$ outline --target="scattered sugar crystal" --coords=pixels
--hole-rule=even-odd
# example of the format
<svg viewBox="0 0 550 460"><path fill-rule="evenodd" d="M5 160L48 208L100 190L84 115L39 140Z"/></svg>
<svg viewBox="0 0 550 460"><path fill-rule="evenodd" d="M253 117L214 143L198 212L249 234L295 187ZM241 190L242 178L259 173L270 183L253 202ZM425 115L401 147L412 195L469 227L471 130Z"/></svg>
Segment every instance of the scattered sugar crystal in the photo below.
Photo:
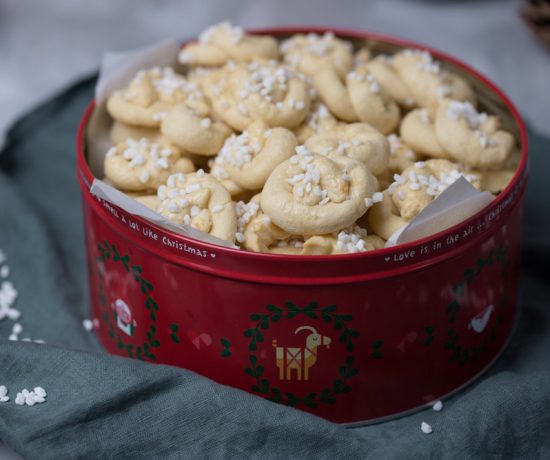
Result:
<svg viewBox="0 0 550 460"><path fill-rule="evenodd" d="M372 196L372 201L373 203L377 203L383 201L383 193L381 192L375 192Z"/></svg>
<svg viewBox="0 0 550 460"><path fill-rule="evenodd" d="M460 118L465 119L471 129L476 129L487 120L488 115L485 113L479 113L471 103L467 101L463 102L455 101L454 100L450 102L449 107L447 111L447 117L452 120L456 120Z"/></svg>
<svg viewBox="0 0 550 460"><path fill-rule="evenodd" d="M429 114L427 109L422 109L419 111L419 115L421 120L424 124L430 124L430 119Z"/></svg>
<svg viewBox="0 0 550 460"><path fill-rule="evenodd" d="M421 431L425 434L431 434L433 431L432 426L425 422L422 422L421 425Z"/></svg>
<svg viewBox="0 0 550 460"><path fill-rule="evenodd" d="M18 295L18 292L10 281L3 281L0 286L0 321L7 317L12 320L17 320L20 316L20 311L14 308L13 307Z"/></svg>
<svg viewBox="0 0 550 460"><path fill-rule="evenodd" d="M433 60L433 58L429 52L425 51L418 50L412 49L408 49L403 51L403 55L419 57L421 59L416 63L416 67L427 72L435 74L439 74L441 70L439 63Z"/></svg>
<svg viewBox="0 0 550 460"><path fill-rule="evenodd" d="M402 176L398 174L394 174L393 178L395 182L396 182L401 185L405 183L407 181Z"/></svg>
<svg viewBox="0 0 550 460"><path fill-rule="evenodd" d="M170 165L167 159L167 158L162 157L164 158L159 158L156 162L157 167L161 168L162 169L168 169Z"/></svg>
<svg viewBox="0 0 550 460"><path fill-rule="evenodd" d="M37 402L33 393L28 393L30 394L26 395L25 401L26 405L33 407Z"/></svg>
<svg viewBox="0 0 550 460"><path fill-rule="evenodd" d="M209 128L210 127L212 123L210 118L203 118L201 121L201 126L205 128Z"/></svg>
<svg viewBox="0 0 550 460"><path fill-rule="evenodd" d="M378 82L373 75L369 73L367 76L367 80L369 83L369 87L370 91L374 94L380 93L381 89L381 88Z"/></svg>
<svg viewBox="0 0 550 460"><path fill-rule="evenodd" d="M84 329L89 332L93 330L94 326L93 322L89 319L84 319L82 322Z"/></svg>
<svg viewBox="0 0 550 460"><path fill-rule="evenodd" d="M387 136L388 141L390 144L390 153L391 155L395 155L401 146L401 139L399 139L399 137L394 134L391 134Z"/></svg>
<svg viewBox="0 0 550 460"><path fill-rule="evenodd" d="M6 386L2 385L0 385L0 402L7 402L11 399L10 398L8 395L8 390Z"/></svg>
<svg viewBox="0 0 550 460"><path fill-rule="evenodd" d="M442 401L439 400L435 402L432 407L434 411L438 412L442 410L443 406L443 405Z"/></svg>
<svg viewBox="0 0 550 460"><path fill-rule="evenodd" d="M196 176L198 177L202 177L206 174L205 173L203 169L199 169L196 173Z"/></svg>
<svg viewBox="0 0 550 460"><path fill-rule="evenodd" d="M146 160L140 153L132 158L129 165L131 168L145 164Z"/></svg>
<svg viewBox="0 0 550 460"><path fill-rule="evenodd" d="M144 184L149 180L150 176L150 175L147 170L143 170L140 174L139 177L139 181Z"/></svg>
<svg viewBox="0 0 550 460"><path fill-rule="evenodd" d="M185 192L188 193L192 193L198 191L200 188L200 184L194 183L196 184L191 184L185 187Z"/></svg>
<svg viewBox="0 0 550 460"><path fill-rule="evenodd" d="M367 197L366 199L365 197L364 203L365 201L365 205L368 209L369 208L373 206L373 202L372 198Z"/></svg>
<svg viewBox="0 0 550 460"><path fill-rule="evenodd" d="M243 243L245 240L244 234L240 232L237 232L235 235L236 240L240 243Z"/></svg>
<svg viewBox="0 0 550 460"><path fill-rule="evenodd" d="M181 207L175 202L170 202L168 205L168 211L172 213L178 213L181 211Z"/></svg>
<svg viewBox="0 0 550 460"><path fill-rule="evenodd" d="M12 328L12 333L18 335L23 331L23 328L21 324L19 323L15 323Z"/></svg>
<svg viewBox="0 0 550 460"><path fill-rule="evenodd" d="M33 390L35 394L39 396L40 397L45 398L47 395L46 391L41 387L35 387Z"/></svg>
<svg viewBox="0 0 550 460"><path fill-rule="evenodd" d="M219 205L215 205L212 209L212 213L218 213L222 211L224 209L225 205L221 205L221 204Z"/></svg>
<svg viewBox="0 0 550 460"><path fill-rule="evenodd" d="M41 387L35 387L35 389L29 392L27 389L23 389L22 391L17 393L15 401L16 405L23 405L32 406L46 402L47 392Z"/></svg>

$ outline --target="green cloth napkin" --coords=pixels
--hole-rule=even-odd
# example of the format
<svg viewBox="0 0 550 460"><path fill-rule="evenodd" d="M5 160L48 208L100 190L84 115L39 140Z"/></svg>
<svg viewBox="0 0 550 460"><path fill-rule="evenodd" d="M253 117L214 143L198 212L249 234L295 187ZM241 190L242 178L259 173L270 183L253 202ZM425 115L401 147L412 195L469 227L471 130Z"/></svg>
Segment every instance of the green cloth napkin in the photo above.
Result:
<svg viewBox="0 0 550 460"><path fill-rule="evenodd" d="M548 286L550 250L549 182L546 178L550 168L550 139L531 133L532 172L526 205L523 274L520 298L523 309L519 326L506 352L483 377L444 403L442 413L427 409L401 419L350 430L299 411L220 385L182 369L140 362L104 354L93 334L84 330L82 320L89 317L80 196L75 176L75 133L82 113L93 95L94 78L82 81L17 122L9 132L6 146L0 155L0 247L6 253L11 272L8 278L19 292L16 307L22 312L20 337L45 340L46 344L7 341L15 322L7 318L0 322L0 384L9 387L11 401L0 404L0 440L28 459L115 459L254 458L264 459L325 458L335 459L426 458L550 458L550 290ZM40 386L47 389L47 402L31 407L14 405L16 392ZM419 428L423 420L433 426L433 434L425 436Z"/></svg>

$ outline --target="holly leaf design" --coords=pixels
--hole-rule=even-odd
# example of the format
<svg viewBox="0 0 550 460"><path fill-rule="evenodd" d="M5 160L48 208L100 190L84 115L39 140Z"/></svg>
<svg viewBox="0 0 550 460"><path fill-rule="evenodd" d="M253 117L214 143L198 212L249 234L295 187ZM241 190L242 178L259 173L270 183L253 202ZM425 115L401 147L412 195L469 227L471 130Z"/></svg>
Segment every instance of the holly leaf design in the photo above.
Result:
<svg viewBox="0 0 550 460"><path fill-rule="evenodd" d="M221 338L220 342L221 342L223 348L220 353L221 357L226 358L230 357L233 354L230 350L231 346L231 342L229 340L225 338Z"/></svg>
<svg viewBox="0 0 550 460"><path fill-rule="evenodd" d="M141 278L140 283L141 283L140 286L141 292L145 294L146 293L153 290L153 287L151 283L143 278Z"/></svg>
<svg viewBox="0 0 550 460"><path fill-rule="evenodd" d="M133 277L136 282L139 282L142 271L142 269L141 267L136 265L132 265L131 271Z"/></svg>
<svg viewBox="0 0 550 460"><path fill-rule="evenodd" d="M174 333L172 333L171 332L170 337L174 343L175 342L176 344L180 343L179 337Z"/></svg>

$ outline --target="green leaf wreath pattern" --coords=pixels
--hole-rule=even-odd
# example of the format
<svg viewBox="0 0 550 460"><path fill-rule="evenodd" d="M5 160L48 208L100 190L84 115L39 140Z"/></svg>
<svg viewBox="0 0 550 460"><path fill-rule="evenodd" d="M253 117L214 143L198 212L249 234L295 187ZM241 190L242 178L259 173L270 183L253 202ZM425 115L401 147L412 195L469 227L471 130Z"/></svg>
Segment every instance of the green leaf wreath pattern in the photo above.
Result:
<svg viewBox="0 0 550 460"><path fill-rule="evenodd" d="M177 344L181 343L178 335L179 327L176 323L172 323L169 327L170 333L170 337L173 342Z"/></svg>
<svg viewBox="0 0 550 460"><path fill-rule="evenodd" d="M292 302L286 302L282 308L272 304L267 304L265 313L255 313L250 315L250 319L255 322L255 326L245 330L244 335L248 340L248 348L251 353L249 359L250 366L245 368L245 373L256 380L251 389L255 392L261 394L269 400L291 406L305 405L310 408L316 408L320 404L334 405L336 401L336 396L347 393L352 389L348 382L360 372L354 366L355 359L353 355L348 355L343 365L339 367L339 375L332 384L318 392L312 392L302 396L289 392L284 393L281 389L273 385L267 378L263 378L265 368L258 360L256 353L258 344L266 340L262 331L268 330L270 326L284 318L289 319L302 316L312 319L321 319L326 323L331 323L334 329L340 333L339 340L351 354L355 349L355 340L359 337L360 333L349 326L354 317L348 314L339 314L337 305L330 305L323 307L319 306L318 302L314 301L303 307L299 306Z"/></svg>
<svg viewBox="0 0 550 460"><path fill-rule="evenodd" d="M509 300L507 291L509 270L510 263L508 255L509 247L501 245L495 250L491 250L485 258L481 257L477 259L474 267L467 268L464 272L464 280L456 284L453 288L453 292L455 296L446 306L447 321L449 326L447 330L447 340L442 346L452 354L448 359L448 363L455 363L462 367L469 362L474 362L481 353L485 353L489 350L490 342L497 340L497 333L500 326L504 320L504 312ZM474 346L468 347L462 344L454 326L457 315L461 309L460 299L466 295L468 288L483 271L486 267L490 267L494 265L500 265L502 281L505 288L504 293L497 306L495 320L491 328L484 337L482 343Z"/></svg>
<svg viewBox="0 0 550 460"><path fill-rule="evenodd" d="M380 359L383 357L381 349L383 342L383 340L379 339L373 342L371 346L372 350L371 356L375 359Z"/></svg>
<svg viewBox="0 0 550 460"><path fill-rule="evenodd" d="M116 245L105 242L98 244L99 255L97 259L98 267L110 260L113 262L122 264L127 272L131 273L134 280L143 294L147 294L145 302L145 307L150 313L151 320L155 322L159 306L150 293L153 291L153 285L146 279L142 275L143 271L141 266L131 264L130 256L120 254ZM108 328L108 334L111 339L115 340L119 349L124 349L129 357L143 360L147 358L153 361L157 360L154 350L162 345L157 337L157 327L152 322L148 331L146 331L146 340L140 345L129 344L124 342L123 338L116 330L108 310L105 309L102 316ZM102 270L99 269L98 285L99 299L101 304L106 308L107 300L101 274Z"/></svg>
<svg viewBox="0 0 550 460"><path fill-rule="evenodd" d="M222 349L220 353L221 357L225 358L229 358L232 354L231 349L232 344L229 340L225 338L221 338L220 343L221 341Z"/></svg>

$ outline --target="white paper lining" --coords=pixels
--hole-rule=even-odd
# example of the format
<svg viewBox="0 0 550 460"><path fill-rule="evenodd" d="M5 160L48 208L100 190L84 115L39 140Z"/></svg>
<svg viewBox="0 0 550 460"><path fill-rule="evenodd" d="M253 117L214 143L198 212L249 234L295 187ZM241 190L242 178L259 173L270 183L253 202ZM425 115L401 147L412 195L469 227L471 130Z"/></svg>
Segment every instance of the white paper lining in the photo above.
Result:
<svg viewBox="0 0 550 460"><path fill-rule="evenodd" d="M105 107L105 102L113 91L125 87L139 70L156 66L174 65L180 45L176 40L165 40L147 47L127 52L108 52L103 57L95 93L96 107L90 119L86 136L88 160L92 172L96 178L103 177L103 164L106 151L110 148L109 132L111 121ZM476 213L489 204L493 197L490 193L477 191L465 178L460 178L433 201L411 222L394 233L387 241L386 247L393 246L416 240L449 228L463 221ZM91 193L121 208L127 212L142 217L174 232L200 240L228 247L237 247L232 244L185 225L175 225L162 216L100 180L95 179L92 185Z"/></svg>
<svg viewBox="0 0 550 460"><path fill-rule="evenodd" d="M135 199L133 199L106 183L98 179L94 179L90 191L90 193L106 201L115 205L129 213L143 218L160 226L179 234L206 242L232 248L238 248L234 245L226 241L198 230L190 226L173 224L163 216L155 212Z"/></svg>
<svg viewBox="0 0 550 460"><path fill-rule="evenodd" d="M444 230L462 222L488 205L494 198L490 192L480 192L469 183L464 177L460 177L426 207L408 224L395 232L387 241L386 247L393 246L417 240Z"/></svg>

